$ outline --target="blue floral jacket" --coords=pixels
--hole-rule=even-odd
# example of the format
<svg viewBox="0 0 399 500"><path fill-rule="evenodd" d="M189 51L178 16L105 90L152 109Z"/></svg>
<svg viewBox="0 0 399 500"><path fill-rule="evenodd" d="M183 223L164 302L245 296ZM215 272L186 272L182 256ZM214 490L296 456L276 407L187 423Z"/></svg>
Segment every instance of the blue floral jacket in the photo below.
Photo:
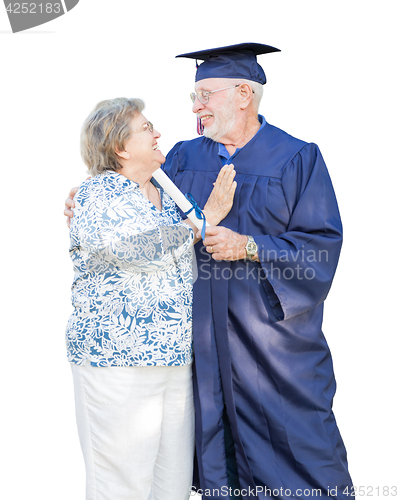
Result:
<svg viewBox="0 0 399 500"><path fill-rule="evenodd" d="M72 302L74 309L66 327L66 341L69 362L83 364L89 359L94 366L172 366L189 364L192 360L192 253L193 232L190 227L183 223L173 200L161 189L162 212L143 196L137 184L117 173L109 171L83 182L74 198L76 204L70 230L70 251L75 273L72 288Z"/></svg>

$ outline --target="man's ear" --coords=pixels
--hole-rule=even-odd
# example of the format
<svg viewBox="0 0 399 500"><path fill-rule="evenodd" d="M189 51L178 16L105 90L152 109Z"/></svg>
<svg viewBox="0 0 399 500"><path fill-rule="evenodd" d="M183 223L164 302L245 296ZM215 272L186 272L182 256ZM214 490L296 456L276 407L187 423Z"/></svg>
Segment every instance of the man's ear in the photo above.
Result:
<svg viewBox="0 0 399 500"><path fill-rule="evenodd" d="M124 151L119 151L116 149L115 148L115 153L121 158L127 160L131 159L130 158L130 154L128 152Z"/></svg>
<svg viewBox="0 0 399 500"><path fill-rule="evenodd" d="M241 84L238 90L239 90L240 102L240 109L244 109L248 107L252 100L252 90L251 88L248 84L245 83Z"/></svg>

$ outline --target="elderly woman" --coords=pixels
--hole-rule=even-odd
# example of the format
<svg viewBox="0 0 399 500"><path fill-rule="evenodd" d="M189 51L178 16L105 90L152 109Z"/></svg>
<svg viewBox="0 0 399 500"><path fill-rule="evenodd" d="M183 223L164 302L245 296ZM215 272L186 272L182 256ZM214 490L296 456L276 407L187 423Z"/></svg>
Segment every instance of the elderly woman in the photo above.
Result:
<svg viewBox="0 0 399 500"><path fill-rule="evenodd" d="M192 340L191 308L192 298L192 245L195 240L192 228L182 221L174 202L152 179L152 174L165 160L156 142L160 135L142 114L143 104L141 100L121 98L100 102L84 123L81 138L82 156L93 177L83 183L75 196L75 209L70 228L70 253L74 266L75 274L72 290L73 313L69 319L66 331L67 350L73 373L78 430L86 467L87 483L87 499L130 500L186 500L190 494L194 442L192 388L191 382ZM233 166L227 166L220 174L204 210L207 220L214 225L220 222L230 210L235 188Z"/></svg>

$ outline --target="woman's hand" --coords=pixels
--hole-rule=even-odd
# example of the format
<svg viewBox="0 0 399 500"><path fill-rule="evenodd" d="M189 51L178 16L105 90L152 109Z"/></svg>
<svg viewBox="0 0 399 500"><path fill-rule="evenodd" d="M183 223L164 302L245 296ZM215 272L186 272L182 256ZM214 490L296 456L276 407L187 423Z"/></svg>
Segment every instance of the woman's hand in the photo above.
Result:
<svg viewBox="0 0 399 500"><path fill-rule="evenodd" d="M75 188L72 188L65 202L65 205L64 214L67 218L67 226L70 227L70 223L72 216L73 218L73 213L72 208L76 207L75 206L73 199L78 189L78 187L73 187Z"/></svg>
<svg viewBox="0 0 399 500"><path fill-rule="evenodd" d="M230 164L222 167L214 184L214 187L205 205L203 211L207 221L211 225L217 225L225 218L231 209L237 184L234 180L235 174L234 165Z"/></svg>

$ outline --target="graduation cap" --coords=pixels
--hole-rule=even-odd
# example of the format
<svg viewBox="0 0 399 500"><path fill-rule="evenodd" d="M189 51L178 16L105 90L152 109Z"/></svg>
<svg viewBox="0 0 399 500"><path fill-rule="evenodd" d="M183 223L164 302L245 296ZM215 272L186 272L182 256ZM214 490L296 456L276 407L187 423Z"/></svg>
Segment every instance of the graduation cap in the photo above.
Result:
<svg viewBox="0 0 399 500"><path fill-rule="evenodd" d="M280 51L281 50L268 45L253 43L244 43L177 55L176 57L181 57L205 61L201 65L197 63L196 82L208 78L223 78L244 79L254 81L264 85L266 82L266 76L262 68L257 62L257 55Z"/></svg>

